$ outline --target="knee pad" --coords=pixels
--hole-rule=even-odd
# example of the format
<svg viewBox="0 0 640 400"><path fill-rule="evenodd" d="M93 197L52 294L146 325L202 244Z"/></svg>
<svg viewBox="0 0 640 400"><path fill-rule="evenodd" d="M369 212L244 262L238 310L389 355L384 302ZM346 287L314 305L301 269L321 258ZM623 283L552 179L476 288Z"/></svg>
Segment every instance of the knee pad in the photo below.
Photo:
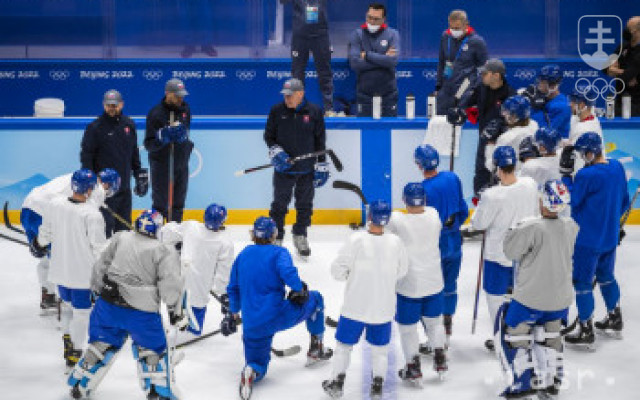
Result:
<svg viewBox="0 0 640 400"><path fill-rule="evenodd" d="M173 375L173 369L171 365L166 351L161 355L151 350L146 349L136 345L132 344L133 355L137 362L138 368L138 374L140 385L143 391L148 394L153 387L158 395L171 399L177 398L172 391Z"/></svg>
<svg viewBox="0 0 640 400"><path fill-rule="evenodd" d="M89 397L98 386L113 364L120 349L107 343L98 341L89 344L82 357L72 371L67 381L68 385L72 387L72 392L78 392L85 397Z"/></svg>
<svg viewBox="0 0 640 400"><path fill-rule="evenodd" d="M534 327L534 354L537 361L540 376L544 379L543 387L554 386L560 387L564 374L563 369L563 346L561 333L562 325L562 320L553 320L541 325Z"/></svg>
<svg viewBox="0 0 640 400"><path fill-rule="evenodd" d="M496 350L502 369L505 383L505 388L502 395L506 395L527 392L533 388L535 377L535 371L536 365L532 349L532 344L534 339L531 328L527 323L521 323L515 327L508 327L503 320L506 313L506 307L502 307L499 312L498 318L500 322L495 336Z"/></svg>

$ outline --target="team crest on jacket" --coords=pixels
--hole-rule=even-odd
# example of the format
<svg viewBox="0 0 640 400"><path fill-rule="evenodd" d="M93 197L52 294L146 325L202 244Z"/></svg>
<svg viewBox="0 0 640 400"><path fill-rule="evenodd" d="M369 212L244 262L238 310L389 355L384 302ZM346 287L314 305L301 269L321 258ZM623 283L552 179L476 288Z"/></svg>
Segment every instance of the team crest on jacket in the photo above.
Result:
<svg viewBox="0 0 640 400"><path fill-rule="evenodd" d="M381 46L386 47L388 45L388 41L385 39L384 39L380 41Z"/></svg>
<svg viewBox="0 0 640 400"><path fill-rule="evenodd" d="M126 134L128 135L130 133L130 129L128 126L124 128L125 135Z"/></svg>
<svg viewBox="0 0 640 400"><path fill-rule="evenodd" d="M310 122L310 118L309 115L304 115L303 117L303 121L304 123L308 123Z"/></svg>

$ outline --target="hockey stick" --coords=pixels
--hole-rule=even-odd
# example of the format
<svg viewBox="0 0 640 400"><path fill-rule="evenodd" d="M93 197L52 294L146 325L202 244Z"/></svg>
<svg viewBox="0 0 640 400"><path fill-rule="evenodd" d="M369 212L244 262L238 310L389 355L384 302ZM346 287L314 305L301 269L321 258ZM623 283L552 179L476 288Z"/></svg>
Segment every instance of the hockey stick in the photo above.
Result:
<svg viewBox="0 0 640 400"><path fill-rule="evenodd" d="M172 142L170 143L169 166L169 171L168 194L168 198L167 221L170 222L172 221L173 198L174 192L174 143ZM173 126L175 120L174 111L170 111L170 126Z"/></svg>
<svg viewBox="0 0 640 400"><path fill-rule="evenodd" d="M106 211L122 224L126 226L129 229L133 231L135 230L132 224L130 223L121 216L118 214L105 204L106 205L100 206L100 209L102 209Z"/></svg>
<svg viewBox="0 0 640 400"><path fill-rule="evenodd" d="M326 316L325 321L325 325L331 328L336 328L338 324L338 321L335 320L329 316Z"/></svg>
<svg viewBox="0 0 640 400"><path fill-rule="evenodd" d="M5 235L1 233L0 234L0 238L2 238L19 244L29 247L29 244L25 241L11 237L12 236Z"/></svg>
<svg viewBox="0 0 640 400"><path fill-rule="evenodd" d="M8 202L7 200L4 204L3 211L5 226L9 229L16 232L23 234L25 234L25 231L12 225L9 219L8 212Z"/></svg>
<svg viewBox="0 0 640 400"><path fill-rule="evenodd" d="M295 345L285 349L279 349L271 348L271 352L278 357L286 357L291 356L297 354L301 351L301 347L299 345ZM211 290L210 293L221 305L222 303L222 299L216 293ZM211 333L206 337L212 336L220 332L220 329ZM189 342L184 342L187 343Z"/></svg>
<svg viewBox="0 0 640 400"><path fill-rule="evenodd" d="M640 186L637 188L628 208L623 215L623 216L620 223L620 229L623 229L626 224L627 221L633 208L633 206L640 193ZM5 216L5 220L6 222L6 218Z"/></svg>
<svg viewBox="0 0 640 400"><path fill-rule="evenodd" d="M353 192L360 197L361 201L365 206L365 209L368 205L368 202L362 191L360 187L352 183L340 180L335 180L333 183L333 188L338 189L349 190ZM359 223L350 223L349 225L352 229L356 230L357 229L365 226L365 222L364 220Z"/></svg>
<svg viewBox="0 0 640 400"><path fill-rule="evenodd" d="M337 171L339 172L343 170L343 166L341 162L335 154L331 149L327 149L319 151L310 153L298 156L288 161L292 165L299 161L305 160L310 158L314 158L323 155L328 155ZM233 174L236 176L240 176L244 175L261 170L272 167L274 166L270 163L242 170L237 171Z"/></svg>
<svg viewBox="0 0 640 400"><path fill-rule="evenodd" d="M484 252L486 235L483 232L482 237L481 250L480 255L478 273L476 290L475 294L475 298L473 316L471 332L473 334L475 334L477 318L479 300L481 281L482 283L482 274L484 258Z"/></svg>
<svg viewBox="0 0 640 400"><path fill-rule="evenodd" d="M470 84L470 80L467 78L465 78L458 89L455 95L454 100L454 107L458 107L458 102L461 98L464 93L468 88ZM456 142L456 125L452 125L452 135L451 146L450 163L449 168L450 166L450 171L454 171L455 146Z"/></svg>

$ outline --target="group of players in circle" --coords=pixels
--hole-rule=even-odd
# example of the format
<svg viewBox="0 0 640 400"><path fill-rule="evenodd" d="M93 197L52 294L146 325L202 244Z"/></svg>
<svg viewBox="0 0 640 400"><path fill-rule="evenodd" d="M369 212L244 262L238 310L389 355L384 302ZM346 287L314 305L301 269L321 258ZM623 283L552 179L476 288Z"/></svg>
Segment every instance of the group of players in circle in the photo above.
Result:
<svg viewBox="0 0 640 400"><path fill-rule="evenodd" d="M120 182L116 171L107 169L97 175L86 168L58 178L32 191L24 203L21 218L33 255L40 258L39 277L49 296L55 291L48 282L55 282L60 297L65 361L70 369L68 381L73 398L91 396L130 336L141 385L149 399L180 399L172 369L181 358L168 344L160 310L165 303L171 326L201 336L210 290L222 304L221 334L229 336L242 324L245 365L240 377L239 394L246 400L267 372L274 334L305 322L310 335L307 366L334 358L331 374L321 387L332 398L342 397L352 349L364 332L372 350L371 398L382 398L393 319L398 325L405 362L398 378L418 386L422 379L421 355L433 355L433 369L443 377L448 369L447 355L458 297L456 284L462 259L462 227L469 215L460 180L454 172L438 171L439 155L434 147L425 144L415 149L414 159L424 176L423 182L407 183L402 194L407 210L393 212L390 202L378 199L369 204L367 229L350 235L330 266L334 279L347 282L333 349L324 346L325 321L323 296L301 281L289 251L277 243L278 230L272 218L258 217L251 232L252 243L235 256L233 244L224 231L227 209L214 203L204 211L203 222L164 223L161 213L147 209L135 221L132 230L118 232L107 241L102 213L105 197L116 192ZM503 102L503 116L507 127L488 139L486 165L498 181L482 192L470 225L483 235L483 283L494 333L484 345L498 355L507 381L502 396L509 398L557 397L563 378L564 342L594 349L593 288L599 284L609 314L594 326L607 333L621 333L620 290L614 276L615 252L623 234L618 221L630 206L624 169L618 161L606 158L601 132L588 131L570 139L549 128L539 128L530 117L530 100L517 94ZM578 321L567 328L568 309L576 298ZM418 321L422 322L429 342L419 344ZM574 99L576 110L583 113L587 99ZM54 303L55 296L42 299Z"/></svg>

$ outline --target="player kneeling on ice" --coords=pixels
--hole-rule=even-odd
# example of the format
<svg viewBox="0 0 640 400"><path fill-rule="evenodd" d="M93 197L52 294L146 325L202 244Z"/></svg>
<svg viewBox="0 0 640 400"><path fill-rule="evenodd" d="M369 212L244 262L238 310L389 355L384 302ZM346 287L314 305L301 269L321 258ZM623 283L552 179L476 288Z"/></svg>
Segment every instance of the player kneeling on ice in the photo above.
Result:
<svg viewBox="0 0 640 400"><path fill-rule="evenodd" d="M333 261L331 269L335 279L346 282L344 300L336 333L337 342L333 365L332 379L323 381L322 385L326 393L335 398L341 397L353 346L358 343L362 334L366 329L366 340L371 345L372 369L371 399L381 399L383 384L387 371L388 347L391 335L392 323L396 310L396 283L407 274L408 266L408 258L406 249L399 237L391 233L385 233L385 227L388 223L391 215L391 204L385 201L377 200L370 203L368 215L368 231L353 233L339 251L337 258Z"/></svg>
<svg viewBox="0 0 640 400"><path fill-rule="evenodd" d="M572 256L579 227L571 218L557 216L569 202L569 191L560 180L550 180L540 187L540 211L542 216L524 220L507 232L503 245L505 255L516 262L515 273L515 282L512 300L501 307L495 327L496 348L506 379L506 387L501 395L507 398L530 399L548 399L557 395L563 379L563 347L561 329L566 322L568 309L573 299L572 272Z"/></svg>
<svg viewBox="0 0 640 400"><path fill-rule="evenodd" d="M265 377L269 365L272 340L276 333L289 329L304 321L311 336L307 366L328 359L333 355L332 349L324 348L322 340L325 328L324 323L324 299L318 291L309 291L306 284L300 280L297 269L294 265L289 251L285 248L274 244L277 236L276 224L273 219L266 217L259 217L254 223L251 234L254 244L244 248L233 263L227 292L229 297L229 311L221 323L222 334L226 336L236 332L240 310L242 314L244 352L246 364L242 372L239 390L241 399L247 400L251 396L253 385ZM286 285L290 288L289 294L285 295Z"/></svg>
<svg viewBox="0 0 640 400"><path fill-rule="evenodd" d="M444 299L443 288L443 274L440 264L440 254L439 241L442 224L435 208L425 207L427 200L425 190L422 183L408 183L403 189L403 198L408 213L393 212L386 231L396 234L406 246L409 262L408 273L397 283L397 308L395 320L398 322L406 366L398 372L401 379L419 385L422 376L419 349L419 341L417 323L421 320L425 326L431 347L435 349L434 360L434 369L442 377L448 368L445 352L445 332L442 319Z"/></svg>
<svg viewBox="0 0 640 400"><path fill-rule="evenodd" d="M176 244L181 243L180 255L183 274L185 279L185 286L189 292L192 311L197 320L199 329L190 327L186 330L193 335L201 335L211 289L222 303L222 313L226 315L228 307L228 298L226 292L231 266L234 256L234 250L233 243L228 239L223 230L223 225L227 217L227 211L225 207L214 203L207 207L204 213L204 224L196 221L186 221L181 223L171 222L164 226L161 233L161 240L166 243Z"/></svg>
<svg viewBox="0 0 640 400"><path fill-rule="evenodd" d="M162 215L154 210L145 210L135 222L135 231L122 231L115 234L95 265L91 280L91 289L99 295L91 315L89 327L89 346L67 380L74 398L89 397L107 373L128 336L132 338L133 355L138 363L138 374L141 386L149 400L160 400L179 399L174 384L173 368L160 312L160 299L167 305L171 324L182 329L195 322L189 318L189 310L184 307L185 292L181 275L179 257L175 248L157 240L156 236L163 223Z"/></svg>

